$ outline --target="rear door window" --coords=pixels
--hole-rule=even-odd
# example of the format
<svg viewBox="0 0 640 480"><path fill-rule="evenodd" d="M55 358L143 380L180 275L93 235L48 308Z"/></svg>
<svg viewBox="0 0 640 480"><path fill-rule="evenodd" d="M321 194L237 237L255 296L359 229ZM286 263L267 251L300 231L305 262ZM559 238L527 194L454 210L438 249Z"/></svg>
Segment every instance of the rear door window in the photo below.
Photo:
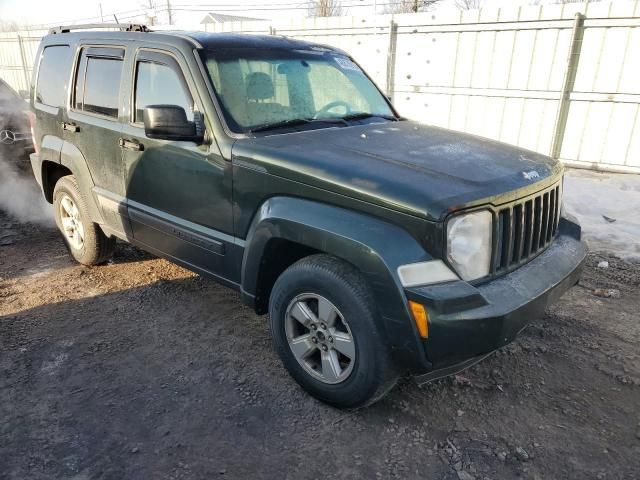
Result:
<svg viewBox="0 0 640 480"><path fill-rule="evenodd" d="M108 48L88 48L83 51L77 72L74 99L74 109L113 118L118 118L120 84L123 66L124 51L120 49Z"/></svg>
<svg viewBox="0 0 640 480"><path fill-rule="evenodd" d="M71 50L69 46L63 45L53 46L45 47L43 51L36 84L36 102L53 107L64 107L66 95L65 96L69 74L69 69L71 62Z"/></svg>

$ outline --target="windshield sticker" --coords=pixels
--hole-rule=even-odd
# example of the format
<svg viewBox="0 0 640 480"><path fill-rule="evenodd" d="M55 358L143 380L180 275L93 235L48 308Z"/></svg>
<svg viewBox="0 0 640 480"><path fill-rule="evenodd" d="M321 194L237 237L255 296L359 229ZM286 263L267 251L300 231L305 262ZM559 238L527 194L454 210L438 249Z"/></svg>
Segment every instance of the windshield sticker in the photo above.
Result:
<svg viewBox="0 0 640 480"><path fill-rule="evenodd" d="M333 51L331 48L317 45L315 46L311 46L310 49L322 52L324 53Z"/></svg>
<svg viewBox="0 0 640 480"><path fill-rule="evenodd" d="M342 69L358 71L360 71L359 67L352 61L349 59L345 57L334 57L334 59Z"/></svg>
<svg viewBox="0 0 640 480"><path fill-rule="evenodd" d="M320 56L324 56L326 54L328 50L317 50L319 51L313 50L292 50L295 52L305 54Z"/></svg>

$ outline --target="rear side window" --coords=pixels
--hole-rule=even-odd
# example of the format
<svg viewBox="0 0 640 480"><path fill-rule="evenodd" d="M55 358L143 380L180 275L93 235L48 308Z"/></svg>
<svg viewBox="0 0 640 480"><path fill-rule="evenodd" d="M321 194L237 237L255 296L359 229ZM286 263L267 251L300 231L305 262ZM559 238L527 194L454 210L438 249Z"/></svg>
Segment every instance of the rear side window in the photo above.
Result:
<svg viewBox="0 0 640 480"><path fill-rule="evenodd" d="M69 46L50 46L44 48L38 72L36 88L36 102L55 107L63 107L65 104L65 95L69 74L71 59L71 50Z"/></svg>
<svg viewBox="0 0 640 480"><path fill-rule="evenodd" d="M122 57L105 56L114 52L117 54L124 53L120 50L108 48L103 49L97 48L84 49L77 72L75 92L73 105L76 110L92 113L114 118L118 118L119 102L119 91L123 65Z"/></svg>
<svg viewBox="0 0 640 480"><path fill-rule="evenodd" d="M137 64L135 91L135 116L134 121L137 123L143 123L143 111L146 106L151 105L163 104L180 106L185 110L188 120L193 121L193 101L185 86L184 81L180 74L170 66L158 63L144 61Z"/></svg>

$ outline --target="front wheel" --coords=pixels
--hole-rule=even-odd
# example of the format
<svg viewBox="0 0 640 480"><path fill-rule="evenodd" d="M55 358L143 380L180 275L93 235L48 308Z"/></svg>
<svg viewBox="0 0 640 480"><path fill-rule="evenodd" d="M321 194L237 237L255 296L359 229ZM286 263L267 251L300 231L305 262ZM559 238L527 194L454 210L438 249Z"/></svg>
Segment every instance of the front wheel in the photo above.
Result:
<svg viewBox="0 0 640 480"><path fill-rule="evenodd" d="M375 303L367 286L357 271L348 264L327 255L314 255L303 259L288 268L276 281L271 294L269 308L271 331L276 349L285 366L296 381L312 395L325 402L341 408L357 408L371 404L383 396L396 383L397 375L392 366L384 340L377 321Z"/></svg>
<svg viewBox="0 0 640 480"><path fill-rule="evenodd" d="M115 246L115 239L106 236L98 225L91 221L88 209L78 187L75 177L70 175L61 178L56 184L54 190L54 210L56 223L72 256L80 263L86 265L96 265L104 262L111 257Z"/></svg>

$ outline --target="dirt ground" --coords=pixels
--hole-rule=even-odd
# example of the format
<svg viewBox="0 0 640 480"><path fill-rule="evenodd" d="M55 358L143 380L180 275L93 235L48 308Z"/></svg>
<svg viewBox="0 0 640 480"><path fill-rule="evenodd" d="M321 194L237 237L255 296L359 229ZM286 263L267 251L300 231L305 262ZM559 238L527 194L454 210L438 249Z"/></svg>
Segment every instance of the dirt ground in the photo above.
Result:
<svg viewBox="0 0 640 480"><path fill-rule="evenodd" d="M285 372L272 348L265 319L242 306L237 293L121 243L112 263L90 269L72 263L56 231L29 224L19 224L0 212L0 479L146 479L263 478L294 479L333 478L512 479L637 479L640 475L640 267L600 255L591 255L582 281L520 336L518 341L461 375L419 387L409 380L402 381L386 398L368 409L346 413L323 405L303 392ZM609 261L609 268L596 267L601 260ZM609 289L614 289L610 298L598 297Z"/></svg>

